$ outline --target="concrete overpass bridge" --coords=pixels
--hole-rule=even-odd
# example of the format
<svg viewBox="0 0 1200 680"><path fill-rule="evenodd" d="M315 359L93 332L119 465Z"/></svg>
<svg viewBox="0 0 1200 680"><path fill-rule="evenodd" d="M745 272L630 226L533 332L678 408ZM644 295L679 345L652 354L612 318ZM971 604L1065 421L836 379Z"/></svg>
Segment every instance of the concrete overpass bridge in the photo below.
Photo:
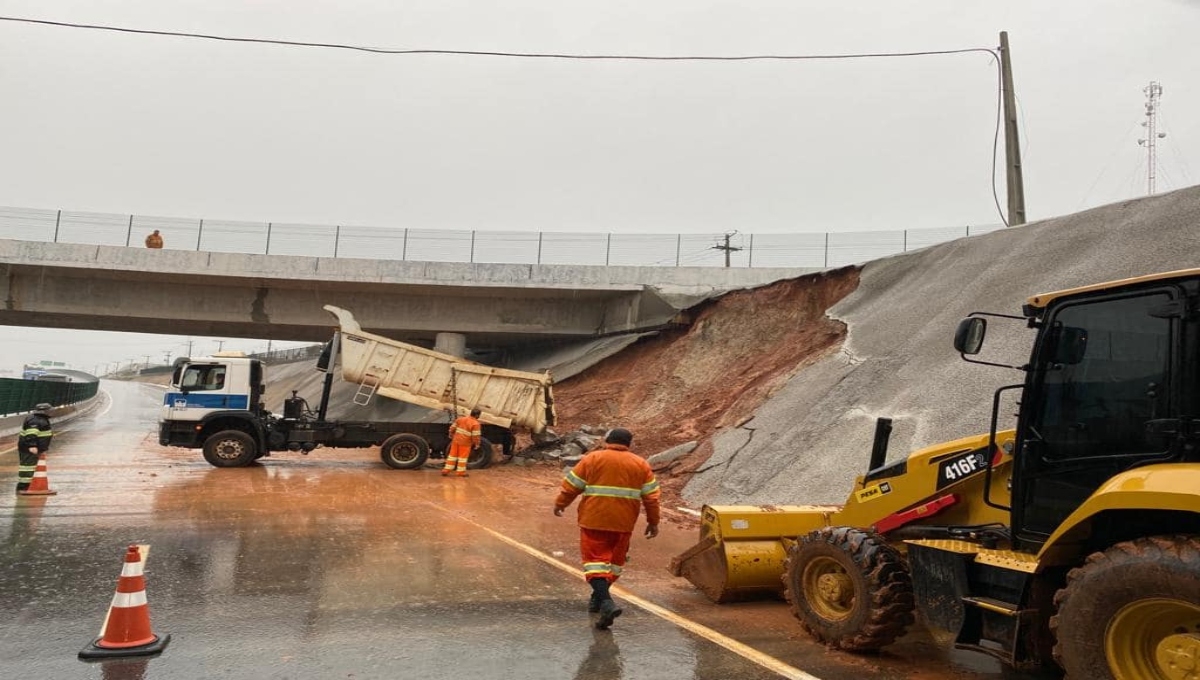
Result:
<svg viewBox="0 0 1200 680"><path fill-rule="evenodd" d="M318 342L326 341L337 322L321 308L327 303L351 310L366 331L431 347L440 333L462 334L473 353L510 353L647 332L671 323L682 310L714 295L819 271L793 268L625 267L421 262L149 249L0 239L0 264L4 302L0 323L5 325Z"/></svg>

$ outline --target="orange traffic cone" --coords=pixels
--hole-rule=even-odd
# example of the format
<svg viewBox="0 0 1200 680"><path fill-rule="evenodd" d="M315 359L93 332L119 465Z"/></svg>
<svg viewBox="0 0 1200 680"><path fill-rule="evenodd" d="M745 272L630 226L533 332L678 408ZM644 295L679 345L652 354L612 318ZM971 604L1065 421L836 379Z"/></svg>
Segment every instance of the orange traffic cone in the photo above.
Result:
<svg viewBox="0 0 1200 680"><path fill-rule="evenodd" d="M40 453L34 475L27 490L17 492L21 495L43 496L54 495L58 492L50 490L48 486L48 480L46 460L46 454Z"/></svg>
<svg viewBox="0 0 1200 680"><path fill-rule="evenodd" d="M137 545L130 545L125 555L122 572L119 578L116 591L100 636L78 654L81 659L107 658L156 654L161 652L170 640L170 635L157 636L152 632L143 576L144 564Z"/></svg>

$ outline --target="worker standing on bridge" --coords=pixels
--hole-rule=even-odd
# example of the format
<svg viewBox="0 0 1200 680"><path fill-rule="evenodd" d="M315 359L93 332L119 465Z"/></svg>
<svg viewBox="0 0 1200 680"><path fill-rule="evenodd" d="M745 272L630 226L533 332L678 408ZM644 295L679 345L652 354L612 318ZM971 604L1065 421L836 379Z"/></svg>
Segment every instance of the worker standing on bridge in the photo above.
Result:
<svg viewBox="0 0 1200 680"><path fill-rule="evenodd" d="M474 408L469 415L460 416L450 426L449 433L451 441L444 466L441 472L442 476L447 476L454 472L459 477L468 477L467 464L471 451L481 445L481 425L478 418L481 414L480 408Z"/></svg>
<svg viewBox="0 0 1200 680"><path fill-rule="evenodd" d="M151 234L146 237L145 242L145 247L153 249L159 249L163 248L164 242L159 230L155 229Z"/></svg>
<svg viewBox="0 0 1200 680"><path fill-rule="evenodd" d="M35 474L40 454L48 452L53 434L48 412L54 407L47 403L38 403L33 411L25 420L18 438L18 450L19 458L17 492L19 493L28 489Z"/></svg>
<svg viewBox="0 0 1200 680"><path fill-rule="evenodd" d="M578 522L580 529L580 546L584 575L592 590L588 611L601 614L595 624L597 629L607 629L622 612L613 601L609 592L611 584L618 579L625 564L632 534L641 508L645 508L647 525L644 533L647 538L657 537L660 518L660 488L652 469L645 459L631 451L632 433L625 428L614 428L606 435L604 448L587 453L564 478L554 505L554 514L560 517L577 496L583 495L578 508Z"/></svg>

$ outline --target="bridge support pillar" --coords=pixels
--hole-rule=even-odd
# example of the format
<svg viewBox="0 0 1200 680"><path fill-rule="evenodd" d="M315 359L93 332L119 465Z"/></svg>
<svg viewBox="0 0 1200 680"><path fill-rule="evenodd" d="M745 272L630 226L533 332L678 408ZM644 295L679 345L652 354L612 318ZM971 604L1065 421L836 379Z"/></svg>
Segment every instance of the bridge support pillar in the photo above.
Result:
<svg viewBox="0 0 1200 680"><path fill-rule="evenodd" d="M466 335L458 333L441 332L436 335L434 351L454 356L461 358L465 356L466 340Z"/></svg>

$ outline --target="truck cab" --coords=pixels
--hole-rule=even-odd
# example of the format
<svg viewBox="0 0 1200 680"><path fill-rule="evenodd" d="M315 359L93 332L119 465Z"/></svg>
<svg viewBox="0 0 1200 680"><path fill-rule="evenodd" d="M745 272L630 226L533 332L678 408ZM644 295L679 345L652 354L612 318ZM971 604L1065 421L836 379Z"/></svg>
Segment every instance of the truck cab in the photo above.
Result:
<svg viewBox="0 0 1200 680"><path fill-rule="evenodd" d="M263 371L261 362L242 356L214 356L197 358L183 358L176 360L170 385L163 398L163 420L177 422L199 422L218 411L261 411Z"/></svg>

